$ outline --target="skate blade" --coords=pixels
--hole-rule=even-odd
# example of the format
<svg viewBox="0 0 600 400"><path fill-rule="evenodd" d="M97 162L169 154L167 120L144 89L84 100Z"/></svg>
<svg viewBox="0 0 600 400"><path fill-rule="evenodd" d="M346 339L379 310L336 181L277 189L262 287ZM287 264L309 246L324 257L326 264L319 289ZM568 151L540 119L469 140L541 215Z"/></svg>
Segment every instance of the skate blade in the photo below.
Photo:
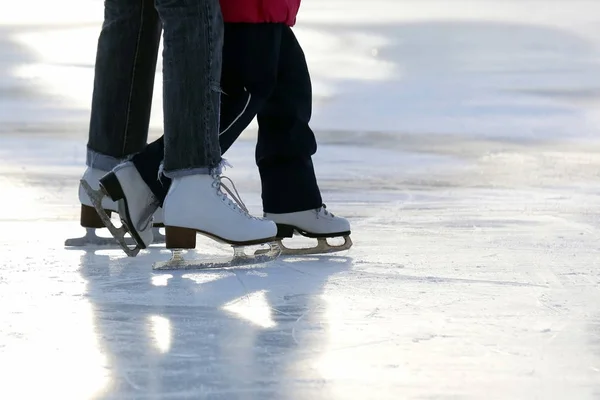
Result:
<svg viewBox="0 0 600 400"><path fill-rule="evenodd" d="M315 247L307 248L290 248L284 245L282 241L278 241L278 243L281 248L281 255L287 256L292 255L292 256L309 255L327 254L344 251L349 249L352 247L353 243L350 236L344 236L344 243L340 245L331 245L327 242L327 238L317 238L317 244ZM263 254L265 250L261 249L255 252L255 255Z"/></svg>
<svg viewBox="0 0 600 400"><path fill-rule="evenodd" d="M99 216L105 225L124 252L130 257L135 257L141 249L135 241L131 239L134 243L134 247L130 247L127 238L124 236L130 232L122 219L122 226L118 228L114 226L114 225L102 206L102 199L107 195L100 189L95 191L83 178L80 182L91 201Z"/></svg>
<svg viewBox="0 0 600 400"><path fill-rule="evenodd" d="M281 248L276 242L268 243L269 249L264 249L260 255L254 254L245 254L243 246L234 246L234 255L228 257L186 260L184 259L182 250L172 250L173 254L171 260L164 262L157 262L153 264L153 270L163 270L161 271L172 270L213 269L238 267L266 263L275 260L281 253Z"/></svg>
<svg viewBox="0 0 600 400"><path fill-rule="evenodd" d="M101 237L96 234L96 228L86 228L86 233L83 237L75 238L70 238L66 240L64 245L67 247L74 247L97 246L118 246L119 244L115 238L111 237ZM131 238L125 238L127 245L135 245L135 241Z"/></svg>

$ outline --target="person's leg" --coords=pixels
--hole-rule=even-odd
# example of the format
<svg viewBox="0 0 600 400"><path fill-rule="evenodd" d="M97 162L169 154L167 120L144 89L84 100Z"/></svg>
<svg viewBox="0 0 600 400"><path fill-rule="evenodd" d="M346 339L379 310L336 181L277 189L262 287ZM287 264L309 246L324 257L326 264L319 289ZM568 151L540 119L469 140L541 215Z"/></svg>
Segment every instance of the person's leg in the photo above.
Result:
<svg viewBox="0 0 600 400"><path fill-rule="evenodd" d="M100 178L124 159L143 149L146 143L160 37L161 25L152 0L106 0L104 21L98 41L95 68L95 72L86 160L87 169L81 178L96 190ZM65 245L108 244L112 243L96 236L94 230L105 227L81 184L79 190L79 198L81 205L80 224L87 229L86 237L66 240ZM102 205L107 213L118 210L116 203L105 198Z"/></svg>
<svg viewBox="0 0 600 400"><path fill-rule="evenodd" d="M164 166L164 173L171 178L200 174L208 174L221 163L221 156L218 139L219 125L220 88L223 36L222 20L218 0L155 0L155 4L163 25L163 102L165 147Z"/></svg>
<svg viewBox="0 0 600 400"><path fill-rule="evenodd" d="M270 24L226 23L224 33L223 60L221 80L222 89L219 140L221 151L224 154L247 127L264 105L276 84L277 69L282 25ZM163 161L164 151L164 135L133 157L132 161L145 182L162 205L170 186L171 179L165 176L159 176L160 165Z"/></svg>
<svg viewBox="0 0 600 400"><path fill-rule="evenodd" d="M311 156L318 150L314 134L309 125L312 109L312 92L310 76L303 51L290 27L285 27L282 34L277 85L273 94L262 111L258 113L259 134L256 152L256 159L262 182L262 194L265 217L275 222L278 227L278 238L291 237L295 231L309 237L321 238L315 248L301 250L284 248L284 253L319 253L344 250L348 249L352 244L348 236L350 232L350 224L346 219L335 216L325 209L317 182ZM345 243L341 246L331 246L323 238L345 236Z"/></svg>
<svg viewBox="0 0 600 400"><path fill-rule="evenodd" d="M221 156L219 136L220 83L222 63L223 23L218 0L155 0L155 4L163 26L163 81L164 143L165 147L164 174L173 180L164 202L164 220L167 248L195 248L196 232L233 245L242 245L263 243L273 240L276 230L274 223L252 217L244 205L232 195L234 202L225 193L233 193L224 186L220 176ZM123 187L118 179L107 180L106 184L114 184L118 200L123 199L127 210L127 190L133 195L137 192L136 187L147 187L139 174L132 164L132 168L121 168L115 175L121 174L125 181L138 183ZM135 204L152 204L156 198L150 193L150 197L141 200ZM136 237L139 246L145 247Z"/></svg>
<svg viewBox="0 0 600 400"><path fill-rule="evenodd" d="M262 183L263 210L267 213L287 213L319 208L323 205L313 166L311 156L318 150L314 134L309 126L312 110L312 90L309 72L303 51L290 28L286 26L282 30L277 85L266 105L258 114L259 131L256 152L256 162L258 166Z"/></svg>
<svg viewBox="0 0 600 400"><path fill-rule="evenodd" d="M142 150L146 146L161 29L161 25L152 0L105 0L105 18L98 41L89 133L88 150L86 163L90 167L108 171L124 159Z"/></svg>
<svg viewBox="0 0 600 400"><path fill-rule="evenodd" d="M277 76L282 29L286 25L269 23L226 23L225 28L222 76L221 84L223 91L221 102L221 130L219 136L219 140L222 153L226 152L253 120L271 95L277 83Z"/></svg>

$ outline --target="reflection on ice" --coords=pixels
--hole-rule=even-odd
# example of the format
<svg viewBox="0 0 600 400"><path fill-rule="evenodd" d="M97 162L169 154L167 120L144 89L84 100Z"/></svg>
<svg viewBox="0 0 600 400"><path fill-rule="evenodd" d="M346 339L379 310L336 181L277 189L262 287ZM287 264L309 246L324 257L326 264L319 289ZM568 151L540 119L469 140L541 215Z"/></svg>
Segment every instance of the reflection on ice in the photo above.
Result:
<svg viewBox="0 0 600 400"><path fill-rule="evenodd" d="M222 271L224 272L216 272L218 273L210 272L195 273L187 274L187 273L182 276L182 278L189 279L195 282L200 285L218 280L224 278L228 276L234 276L234 274L230 272Z"/></svg>
<svg viewBox="0 0 600 400"><path fill-rule="evenodd" d="M151 279L154 286L166 286L168 283L169 279L170 279L174 276L167 274L162 274L158 275L153 275Z"/></svg>
<svg viewBox="0 0 600 400"><path fill-rule="evenodd" d="M165 353L170 350L171 342L171 334L172 336L170 321L166 318L162 316L157 315L149 316L149 321L151 333L154 338L155 343L160 352Z"/></svg>
<svg viewBox="0 0 600 400"><path fill-rule="evenodd" d="M268 303L265 294L267 291L263 290L245 295L226 304L221 308L236 315L240 318L251 322L263 328L271 328L277 325L275 324L271 315L271 309Z"/></svg>

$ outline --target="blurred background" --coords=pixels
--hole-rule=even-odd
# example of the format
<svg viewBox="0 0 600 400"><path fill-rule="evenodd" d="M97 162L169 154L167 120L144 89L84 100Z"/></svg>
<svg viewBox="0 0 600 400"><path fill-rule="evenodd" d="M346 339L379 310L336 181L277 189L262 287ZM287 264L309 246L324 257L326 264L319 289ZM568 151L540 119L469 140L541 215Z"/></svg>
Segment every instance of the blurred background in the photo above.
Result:
<svg viewBox="0 0 600 400"><path fill-rule="evenodd" d="M589 136L598 120L597 98L600 77L597 72L600 29L596 17L599 6L596 1L481 0L477 1L343 0L303 0L296 30L307 55L313 79L316 99L314 125L316 129L383 132L448 133L525 137ZM44 2L25 0L3 8L0 20L2 39L1 45L2 129L8 131L38 124L57 129L63 124L66 131L81 131L88 119L96 41L102 16L102 1L92 0ZM160 71L159 66L152 127L159 130L162 121Z"/></svg>
<svg viewBox="0 0 600 400"><path fill-rule="evenodd" d="M399 170L409 173L440 164L442 169L426 170L424 178L444 173L450 164L457 167L477 159L479 169L489 169L483 183L495 182L505 165L490 170L489 158L503 147L526 143L533 145L519 149L529 154L551 144L564 150L564 143L596 143L600 121L600 22L599 18L600 3L592 0L547 1L531 0L426 1L399 0L304 0L295 30L307 56L314 86L314 110L312 123L322 149L317 155L320 179L342 181L330 167L337 164L331 150L351 169L361 160L368 160L370 170L355 170L351 175L357 185L377 186L386 181L395 188L405 188L411 179L398 175ZM0 25L0 153L5 169L33 167L31 158L52 157L55 164L82 170L90 109L96 41L102 18L102 0L58 0L52 3L26 0L2 8ZM151 123L151 139L162 134L162 66L158 65ZM535 180L556 178L546 167L556 168L553 161L519 171ZM575 169L565 165L559 173L584 174L583 181L596 176L597 162L588 159L593 165L589 170L576 161ZM252 124L231 151L254 142L256 124ZM52 135L51 144L42 141L42 135ZM524 179L511 173L502 179ZM233 163L246 169L245 160ZM347 145L330 149L327 144Z"/></svg>
<svg viewBox="0 0 600 400"><path fill-rule="evenodd" d="M314 126L316 130L391 133L462 134L519 138L591 137L598 122L600 24L597 18L600 5L594 0L545 1L533 0L424 1L398 0L304 0L295 30L306 52L314 82L315 104ZM102 0L59 0L51 2L24 0L2 8L0 16L1 34L0 118L3 132L39 125L45 130L85 133L91 95L96 41L102 17ZM162 121L160 69L159 65L152 121L152 128L160 130Z"/></svg>

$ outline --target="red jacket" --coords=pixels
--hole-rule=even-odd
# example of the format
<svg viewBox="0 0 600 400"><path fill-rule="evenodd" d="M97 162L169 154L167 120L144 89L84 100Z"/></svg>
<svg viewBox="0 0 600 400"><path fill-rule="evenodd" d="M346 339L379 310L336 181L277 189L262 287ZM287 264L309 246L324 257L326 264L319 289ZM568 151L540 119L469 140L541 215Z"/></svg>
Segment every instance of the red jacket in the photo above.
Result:
<svg viewBox="0 0 600 400"><path fill-rule="evenodd" d="M299 9L301 0L220 0L220 3L224 21L228 23L284 23L290 26L294 25L296 21L296 17Z"/></svg>

